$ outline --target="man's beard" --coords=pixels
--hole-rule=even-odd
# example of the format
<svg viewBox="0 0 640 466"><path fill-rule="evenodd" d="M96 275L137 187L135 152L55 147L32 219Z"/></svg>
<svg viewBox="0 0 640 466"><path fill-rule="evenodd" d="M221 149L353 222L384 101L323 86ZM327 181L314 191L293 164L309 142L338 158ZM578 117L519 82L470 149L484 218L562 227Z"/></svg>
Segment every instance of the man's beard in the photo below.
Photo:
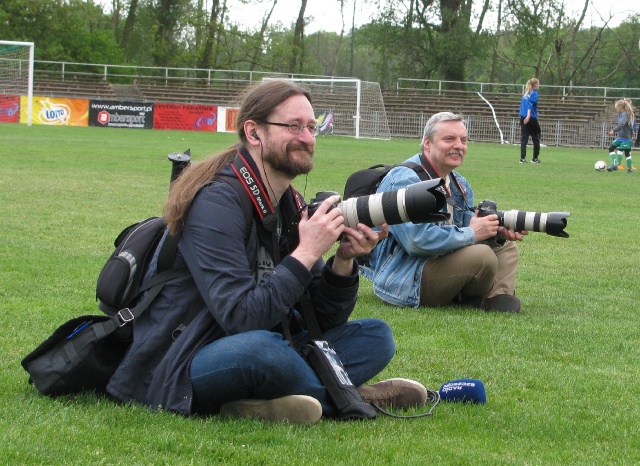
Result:
<svg viewBox="0 0 640 466"><path fill-rule="evenodd" d="M284 154L277 151L268 150L263 155L265 162L269 163L272 169L279 171L293 179L299 175L309 173L313 167L313 161L314 149L306 144L298 142L290 142L285 148ZM294 159L291 154L294 151L301 151L306 153L310 156L301 160Z"/></svg>

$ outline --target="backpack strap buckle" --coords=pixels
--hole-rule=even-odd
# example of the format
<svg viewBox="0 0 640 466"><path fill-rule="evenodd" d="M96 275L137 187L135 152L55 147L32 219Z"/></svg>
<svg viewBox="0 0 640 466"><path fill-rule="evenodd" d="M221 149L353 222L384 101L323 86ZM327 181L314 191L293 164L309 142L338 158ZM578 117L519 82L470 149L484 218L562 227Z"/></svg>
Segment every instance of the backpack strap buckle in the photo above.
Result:
<svg viewBox="0 0 640 466"><path fill-rule="evenodd" d="M135 319L135 315L133 314L129 308L122 308L117 314L117 316L120 321L119 327L120 326L121 327L125 325L129 322L134 320Z"/></svg>

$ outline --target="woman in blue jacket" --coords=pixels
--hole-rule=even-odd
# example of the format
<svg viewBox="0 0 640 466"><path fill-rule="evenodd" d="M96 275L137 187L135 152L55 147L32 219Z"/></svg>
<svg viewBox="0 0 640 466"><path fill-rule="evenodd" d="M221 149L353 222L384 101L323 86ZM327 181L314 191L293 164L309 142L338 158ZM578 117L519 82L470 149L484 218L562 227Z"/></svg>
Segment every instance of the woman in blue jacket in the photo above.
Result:
<svg viewBox="0 0 640 466"><path fill-rule="evenodd" d="M533 143L533 163L539 163L540 143L541 130L538 119L538 99L539 95L538 91L540 84L538 78L531 78L527 83L521 101L519 113L521 126L521 142L520 163L526 163L526 153L528 141L530 136Z"/></svg>

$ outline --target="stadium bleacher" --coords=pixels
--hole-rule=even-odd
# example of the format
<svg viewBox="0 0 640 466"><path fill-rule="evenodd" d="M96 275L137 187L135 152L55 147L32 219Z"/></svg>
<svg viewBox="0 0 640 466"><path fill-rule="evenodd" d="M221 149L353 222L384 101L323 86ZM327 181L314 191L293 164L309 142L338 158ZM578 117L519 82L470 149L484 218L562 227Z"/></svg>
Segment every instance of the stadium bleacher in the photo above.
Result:
<svg viewBox="0 0 640 466"><path fill-rule="evenodd" d="M46 76L37 76L34 82L34 94L52 97L67 97L105 99L112 99L124 94L133 99L154 102L195 103L217 105L236 106L247 83L227 81L219 83L200 84L193 82L167 82L159 80L143 80L130 85L112 85L106 80L94 78L83 78L75 75L64 80ZM399 90L382 90L386 113L424 114L428 115L445 110L469 116L492 118L493 113L488 104L475 92L456 91L448 93L407 89ZM559 120L574 122L591 122L610 121L613 114L610 102L603 102L601 98L565 97L542 94L540 106L540 119ZM490 102L497 118L517 118L520 96L512 93L483 93L484 98ZM324 106L331 105L331 100L328 95Z"/></svg>
<svg viewBox="0 0 640 466"><path fill-rule="evenodd" d="M222 83L206 83L202 84L176 81L177 82L163 82L150 80L138 81L133 85L144 99L148 101L209 104L216 105L237 106L239 101L240 96L248 84L245 82L236 83L229 81Z"/></svg>
<svg viewBox="0 0 640 466"><path fill-rule="evenodd" d="M441 111L450 111L468 116L486 117L492 118L493 114L490 107L477 93L458 91L446 94L415 90L395 90L382 92L387 112L398 112L432 114ZM611 115L610 105L601 100L572 97L565 97L546 95L540 95L540 119L569 121L586 123L599 121ZM517 118L520 102L520 95L516 94L496 93L484 93L483 97L491 103L497 118Z"/></svg>
<svg viewBox="0 0 640 466"><path fill-rule="evenodd" d="M442 91L411 89L382 90L385 112L388 118L392 137L419 137L425 122L432 114L442 111L451 111L468 117L470 137L478 141L519 140L518 114L520 95L515 93L485 92L481 96L471 91ZM250 83L245 80L222 80L205 82L193 79L136 78L131 84L112 84L98 76L69 75L62 79L58 76L39 73L34 78L34 94L53 97L67 97L137 101L237 106L244 90ZM543 142L552 145L574 145L586 147L604 147L608 138L600 128L617 120L612 99L605 100L601 97L560 96L541 93L539 110L541 123L543 127ZM314 104L317 108L330 109L337 106L336 99L350 98L343 95L327 95L314 95ZM493 110L484 99L491 103ZM500 128L494 123L499 122Z"/></svg>
<svg viewBox="0 0 640 466"><path fill-rule="evenodd" d="M61 79L58 74L50 74L43 73L34 78L33 91L34 95L49 97L60 97L77 98L110 99L115 98L115 94L112 86L108 81L94 77L85 77L81 75L71 75Z"/></svg>

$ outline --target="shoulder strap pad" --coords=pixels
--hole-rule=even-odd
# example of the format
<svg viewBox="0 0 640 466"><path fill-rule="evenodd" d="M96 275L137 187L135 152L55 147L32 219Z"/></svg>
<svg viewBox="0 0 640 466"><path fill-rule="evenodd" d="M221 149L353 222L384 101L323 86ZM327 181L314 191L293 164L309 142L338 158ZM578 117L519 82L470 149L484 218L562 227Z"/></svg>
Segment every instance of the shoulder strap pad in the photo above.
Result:
<svg viewBox="0 0 640 466"><path fill-rule="evenodd" d="M214 179L222 181L234 188L240 198L243 209L245 221L245 242L248 240L249 234L254 218L254 209L251 200L247 194L240 181L237 177L229 175L217 175Z"/></svg>

